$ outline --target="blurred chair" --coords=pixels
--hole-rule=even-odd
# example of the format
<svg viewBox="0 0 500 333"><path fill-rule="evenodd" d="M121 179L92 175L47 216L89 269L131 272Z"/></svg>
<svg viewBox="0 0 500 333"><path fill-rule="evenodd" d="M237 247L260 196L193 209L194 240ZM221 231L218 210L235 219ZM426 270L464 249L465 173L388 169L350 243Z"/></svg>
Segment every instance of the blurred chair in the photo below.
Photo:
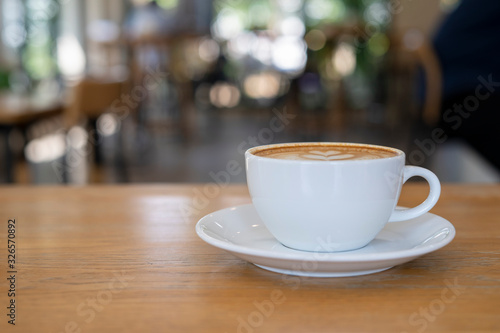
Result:
<svg viewBox="0 0 500 333"><path fill-rule="evenodd" d="M110 110L116 104L123 98L122 94L126 91L127 85L127 81L103 81L95 79L83 79L73 88L73 97L70 104L65 111L66 123L67 128L77 125L86 119L95 122L99 116Z"/></svg>
<svg viewBox="0 0 500 333"><path fill-rule="evenodd" d="M106 81L90 78L82 79L74 88L72 98L70 103L65 111L65 126L69 133L72 133L72 129L76 126L81 126L87 129L87 144L90 144L93 151L93 162L98 165L101 164L101 151L103 130L98 125L99 118L107 113L115 114L115 121L123 120L127 116L134 111L135 104L130 102L129 87L129 82L124 80L110 81ZM121 133L117 133L117 137L115 165L121 181L125 181L126 179ZM77 145L82 149L80 134L76 140L74 136L68 136L69 141L79 141ZM71 168L71 162L66 164Z"/></svg>
<svg viewBox="0 0 500 333"><path fill-rule="evenodd" d="M418 30L413 29L406 31L403 35L392 36L391 40L392 48L392 60L391 69L392 83L391 92L395 92L405 87L407 95L398 101L399 108L409 104L408 100L412 101L414 105L418 104L414 94L417 89L423 88L423 97L420 107L416 111L416 117L428 126L434 126L439 122L442 94L442 73L439 61L430 41ZM419 87L419 71L422 71L424 78L424 85ZM405 81L402 84L401 78Z"/></svg>
<svg viewBox="0 0 500 333"><path fill-rule="evenodd" d="M179 34L174 36L146 36L138 37L128 40L129 69L134 87L142 87L146 94L140 101L139 122L148 127L157 127L170 129L179 132L187 141L193 136L194 108L192 86L190 79L184 74L189 71L184 52L186 43L199 37L195 35Z"/></svg>

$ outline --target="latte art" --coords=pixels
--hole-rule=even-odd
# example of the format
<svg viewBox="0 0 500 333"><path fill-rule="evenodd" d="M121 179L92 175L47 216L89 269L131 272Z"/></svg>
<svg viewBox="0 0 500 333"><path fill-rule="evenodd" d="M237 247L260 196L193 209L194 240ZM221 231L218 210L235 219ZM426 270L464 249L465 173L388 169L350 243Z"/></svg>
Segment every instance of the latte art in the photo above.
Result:
<svg viewBox="0 0 500 333"><path fill-rule="evenodd" d="M332 150L325 152L314 150L314 151L307 152L309 153L299 155L299 158L302 159L324 160L336 160L351 159L355 156L352 154L342 154L342 152L334 150Z"/></svg>
<svg viewBox="0 0 500 333"><path fill-rule="evenodd" d="M324 145L320 144L303 145L275 147L270 149L266 149L254 152L254 155L276 159L291 160L327 161L354 160L367 160L392 157L396 156L398 154L394 151L359 145Z"/></svg>

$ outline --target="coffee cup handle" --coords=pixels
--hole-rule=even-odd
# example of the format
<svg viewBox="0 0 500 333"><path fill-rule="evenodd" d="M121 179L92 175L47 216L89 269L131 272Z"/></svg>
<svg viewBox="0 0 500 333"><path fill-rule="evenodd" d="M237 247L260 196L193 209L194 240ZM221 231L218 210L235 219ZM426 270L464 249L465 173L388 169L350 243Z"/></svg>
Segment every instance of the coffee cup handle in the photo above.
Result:
<svg viewBox="0 0 500 333"><path fill-rule="evenodd" d="M404 166L404 172L403 185L410 177L419 176L423 178L428 182L430 189L428 197L419 205L413 208L405 209L395 209L390 217L389 222L397 222L412 219L427 213L437 202L440 196L441 190L441 186L438 178L434 173L424 168L415 166Z"/></svg>

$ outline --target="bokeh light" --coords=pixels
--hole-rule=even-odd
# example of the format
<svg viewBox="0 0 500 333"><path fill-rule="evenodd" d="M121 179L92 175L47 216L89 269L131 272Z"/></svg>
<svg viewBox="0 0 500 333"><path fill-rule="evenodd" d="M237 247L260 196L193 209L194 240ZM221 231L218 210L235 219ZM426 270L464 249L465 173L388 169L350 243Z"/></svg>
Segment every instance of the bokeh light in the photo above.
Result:
<svg viewBox="0 0 500 333"><path fill-rule="evenodd" d="M259 60L262 64L269 65L271 64L273 43L267 36L258 36L253 42L251 48L251 54L255 59Z"/></svg>
<svg viewBox="0 0 500 333"><path fill-rule="evenodd" d="M379 57L385 55L387 52L389 48L390 43L389 39L386 34L380 33L376 33L369 39L368 44L368 48L371 54L375 56L375 57Z"/></svg>
<svg viewBox="0 0 500 333"><path fill-rule="evenodd" d="M302 7L303 5L303 0L278 0L277 3L280 9L285 12L291 13L299 11Z"/></svg>
<svg viewBox="0 0 500 333"><path fill-rule="evenodd" d="M312 51L317 51L321 49L325 46L326 42L326 37L323 31L317 29L313 29L306 34L305 39L309 49L314 50Z"/></svg>
<svg viewBox="0 0 500 333"><path fill-rule="evenodd" d="M51 134L45 136L38 139L33 140L29 142L25 149L25 154L28 161L35 163L50 162L62 157L65 153L66 147L65 134Z"/></svg>
<svg viewBox="0 0 500 333"><path fill-rule="evenodd" d="M104 136L110 136L118 132L120 125L120 121L117 116L117 115L110 113L105 113L98 118L97 123L97 129L100 134Z"/></svg>
<svg viewBox="0 0 500 333"><path fill-rule="evenodd" d="M179 2L179 0L156 0L157 4L162 8L167 10L172 9L178 6Z"/></svg>
<svg viewBox="0 0 500 333"><path fill-rule="evenodd" d="M86 61L84 52L81 46L78 41L74 35L66 35L58 38L57 56L59 68L62 75L68 78L72 79L76 79L82 77L84 73L85 69Z"/></svg>
<svg viewBox="0 0 500 333"><path fill-rule="evenodd" d="M238 88L233 84L225 82L219 82L215 84L210 88L209 97L210 101L213 105L219 108L231 108L237 106L240 100L240 92Z"/></svg>
<svg viewBox="0 0 500 333"><path fill-rule="evenodd" d="M82 127L80 126L73 126L68 132L67 139L67 143L72 147L76 149L84 149L87 144L88 140L88 134L86 130Z"/></svg>
<svg viewBox="0 0 500 333"><path fill-rule="evenodd" d="M237 11L227 8L225 8L219 13L215 22L213 25L213 32L214 36L220 40L229 40L238 36L244 29L244 18Z"/></svg>
<svg viewBox="0 0 500 333"><path fill-rule="evenodd" d="M203 61L208 62L213 62L219 57L220 53L220 48L218 43L214 40L210 38L205 38L199 43L198 52L199 56Z"/></svg>
<svg viewBox="0 0 500 333"><path fill-rule="evenodd" d="M332 60L335 69L337 73L338 73L342 76L347 76L353 73L355 69L356 65L356 57L355 50L353 46L344 42L341 42L333 54Z"/></svg>
<svg viewBox="0 0 500 333"><path fill-rule="evenodd" d="M301 18L300 18L296 16L288 16L281 21L279 25L279 28L281 35L289 36L293 36L300 37L304 36L305 30L305 26Z"/></svg>
<svg viewBox="0 0 500 333"><path fill-rule="evenodd" d="M255 1L251 1L250 6L248 10L248 16L249 22L251 26L261 28L265 28L268 24L272 17L272 13L269 7L269 2L265 1L257 1L253 0Z"/></svg>
<svg viewBox="0 0 500 333"><path fill-rule="evenodd" d="M385 2L381 2L377 1L369 5L366 9L364 13L364 19L372 24L384 25L389 23L391 19L391 16Z"/></svg>
<svg viewBox="0 0 500 333"><path fill-rule="evenodd" d="M272 62L275 67L285 72L288 72L296 74L303 70L306 64L307 59L306 48L307 47L303 39L296 37L278 37L274 43L272 53Z"/></svg>
<svg viewBox="0 0 500 333"><path fill-rule="evenodd" d="M229 56L233 58L238 59L243 57L247 55L251 52L252 46L257 37L253 32L244 32L233 38L227 44Z"/></svg>
<svg viewBox="0 0 500 333"><path fill-rule="evenodd" d="M247 76L244 81L244 91L247 96L253 99L269 99L274 98L278 96L280 92L281 82L281 78L279 74L275 72L261 72L263 73L254 74Z"/></svg>
<svg viewBox="0 0 500 333"><path fill-rule="evenodd" d="M340 0L308 0L305 6L305 12L308 18L314 23L318 23L319 21L336 22L343 18L346 12L346 8L344 2Z"/></svg>

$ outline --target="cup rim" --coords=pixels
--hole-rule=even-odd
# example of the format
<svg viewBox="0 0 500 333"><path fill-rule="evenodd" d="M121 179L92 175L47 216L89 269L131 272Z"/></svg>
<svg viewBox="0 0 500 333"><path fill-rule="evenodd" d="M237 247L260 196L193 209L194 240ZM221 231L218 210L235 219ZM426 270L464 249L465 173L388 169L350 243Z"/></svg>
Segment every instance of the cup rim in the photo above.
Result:
<svg viewBox="0 0 500 333"><path fill-rule="evenodd" d="M280 163L291 163L289 162L298 163L319 163L323 164L328 163L333 164L342 163L373 163L377 161L382 161L404 157L405 157L405 153L401 150L396 148L386 146L362 143L344 142L288 142L286 143L279 143L256 146L248 149L245 153L245 156L250 155L254 158L270 160ZM397 154L394 156L384 157L372 159L359 160L334 160L328 161L320 160L316 161L312 160L303 160L281 159L272 158L264 156L259 156L255 155L256 152L276 148L294 146L309 146L307 145L324 146L330 146L332 145L350 147L363 147L388 151Z"/></svg>

